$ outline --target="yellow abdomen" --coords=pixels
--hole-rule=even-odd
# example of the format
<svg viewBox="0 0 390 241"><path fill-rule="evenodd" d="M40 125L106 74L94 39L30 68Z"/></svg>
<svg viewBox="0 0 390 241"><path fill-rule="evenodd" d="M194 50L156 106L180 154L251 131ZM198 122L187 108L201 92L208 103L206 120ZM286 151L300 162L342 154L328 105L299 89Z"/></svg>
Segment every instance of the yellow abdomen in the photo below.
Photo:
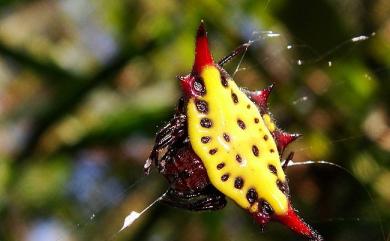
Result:
<svg viewBox="0 0 390 241"><path fill-rule="evenodd" d="M206 91L203 96L190 99L187 107L188 127L189 138L193 149L203 162L211 182L215 187L242 207L252 212L257 212L260 200L266 200L277 214L286 214L288 207L288 201L286 196L278 189L277 182L285 182L285 175L281 166L277 147L269 129L272 125L267 114L262 117L257 107L237 86L233 80L229 79L223 82L219 71L214 65L204 67L200 75L203 79Z"/></svg>

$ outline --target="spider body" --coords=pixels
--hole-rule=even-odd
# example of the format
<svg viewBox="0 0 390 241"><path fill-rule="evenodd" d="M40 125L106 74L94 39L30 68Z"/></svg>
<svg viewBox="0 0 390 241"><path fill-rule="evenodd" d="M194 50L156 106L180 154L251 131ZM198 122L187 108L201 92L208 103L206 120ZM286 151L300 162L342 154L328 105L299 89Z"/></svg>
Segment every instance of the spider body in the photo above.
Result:
<svg viewBox="0 0 390 241"><path fill-rule="evenodd" d="M231 199L244 209L248 211L262 228L271 220L276 220L286 225L296 232L313 240L322 240L322 238L297 216L289 201L289 191L284 169L291 158L291 153L282 166L281 157L285 147L292 141L296 139L299 135L286 133L277 128L268 111L267 102L272 86L260 91L253 92L241 90L223 68L223 64L248 47L238 47L232 54L215 63L209 50L207 36L202 22L197 33L195 52L195 61L191 74L179 78L184 95L180 100L174 116L165 127L160 130L156 137L156 143L145 166L145 172L149 173L151 163L155 164L159 171L168 181L170 188L163 201L173 206L196 211L222 209L226 204L226 196Z"/></svg>

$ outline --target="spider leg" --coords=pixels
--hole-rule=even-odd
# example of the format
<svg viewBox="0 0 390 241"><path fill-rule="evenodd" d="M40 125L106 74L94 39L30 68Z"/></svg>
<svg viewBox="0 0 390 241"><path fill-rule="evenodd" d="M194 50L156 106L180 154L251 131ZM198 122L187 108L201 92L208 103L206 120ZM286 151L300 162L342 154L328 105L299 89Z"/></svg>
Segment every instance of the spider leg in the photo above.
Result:
<svg viewBox="0 0 390 241"><path fill-rule="evenodd" d="M294 154L294 152L290 152L290 153L286 159L282 164L283 171L284 170L288 167L289 162L293 160Z"/></svg>
<svg viewBox="0 0 390 241"><path fill-rule="evenodd" d="M236 56L246 51L251 44L251 42L247 42L239 46L228 55L223 58L222 59L218 61L218 65L221 67L225 64L229 62Z"/></svg>
<svg viewBox="0 0 390 241"><path fill-rule="evenodd" d="M179 142L184 140L186 135L186 124L187 118L185 114L183 114L179 103L178 111L170 121L156 134L156 139L155 144L148 159L147 160L144 166L144 171L147 176L150 173L151 165L154 162L156 166L158 166L159 156L159 152L166 148L171 146Z"/></svg>
<svg viewBox="0 0 390 241"><path fill-rule="evenodd" d="M227 202L224 195L215 189L206 189L201 192L196 196L192 194L187 195L183 195L176 192L172 189L170 189L167 194L162 201L171 206L179 208L186 209L192 211L218 210L224 208Z"/></svg>

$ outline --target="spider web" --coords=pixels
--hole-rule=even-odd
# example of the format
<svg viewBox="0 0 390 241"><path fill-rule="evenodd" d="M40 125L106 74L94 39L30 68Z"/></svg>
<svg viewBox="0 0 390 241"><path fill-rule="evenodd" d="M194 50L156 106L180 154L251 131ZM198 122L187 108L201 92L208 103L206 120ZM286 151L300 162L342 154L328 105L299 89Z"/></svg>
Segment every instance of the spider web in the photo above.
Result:
<svg viewBox="0 0 390 241"><path fill-rule="evenodd" d="M102 170L107 170L107 166L92 166L91 162L86 161L81 168L88 168L87 179L80 180L76 185L88 185L89 182L97 183L98 185L91 185L98 196L104 193L110 192L112 196L107 199L104 198L94 206L86 206L90 203L81 196L79 202L84 202L83 210L85 218L74 224L70 224L73 228L72 233L82 233L91 229L104 221L103 216L106 211L118 208L118 205L123 202L130 193L133 195L137 192L145 192L144 187L148 187L152 181L156 180L157 173L153 173L152 176L145 177L142 172L131 185L122 186L109 190L105 187L99 186L99 181ZM359 223L365 221L376 223L380 234L381 240L390 240L390 235L386 233L379 213L371 193L355 176L349 169L329 160L306 160L299 162L291 162L289 170L298 169L310 165L316 169L329 168L333 170L341 170L346 179L351 178L358 184L354 187L358 190L363 190L371 201L370 205L374 213L374 220L364 220L367 218L361 216L351 217L343 217L343 212L337 217L330 217L326 219L307 218L306 221L314 226L318 223L343 223L348 222ZM354 46L363 41L368 41L375 37L375 32L367 34L352 36L324 53L318 53L309 46L304 44L292 43L286 45L276 50L273 50L273 54L277 55L286 51L291 51L300 48L308 49L316 57L291 59L289 64L297 66L304 66L316 64L325 61L328 68L334 67L336 63L332 59L332 55L341 49ZM119 221L117 226L112 233L106 237L101 240L123 240L122 233L130 232L138 222L142 222L151 210L161 208L159 202L165 194L157 193L151 195L153 198L144 202L138 209L127 209L124 206L125 211L114 213ZM248 47L241 56L238 57L238 62L232 72L232 76L236 77L242 72L248 71L250 67L247 66L243 67L248 51L267 40L274 39L280 39L287 43L289 41L283 35L276 32L267 31L252 32L252 35L247 42ZM304 94L289 101L290 105L294 106L299 109L304 103L312 102L316 97ZM362 133L356 135L344 137L329 141L333 144L351 142L360 138L365 135ZM68 236L69 234L59 229L55 229L54 240L62 241L71 240ZM309 145L309 146L293 149L296 153L303 152L314 147ZM270 0L267 0L264 6L264 11L267 10ZM261 61L266 62L270 59L264 57ZM290 179L290 185L294 183L294 179ZM254 237L262 234L250 234ZM337 84L344 84L340 80ZM303 216L305 212L301 210ZM100 230L94 230L95 233ZM248 215L247 219L251 219ZM233 238L229 240L237 240Z"/></svg>
<svg viewBox="0 0 390 241"><path fill-rule="evenodd" d="M311 165L317 168L329 168L341 170L345 178L351 178L357 183L356 188L364 191L369 198L374 214L374 220L368 220L364 217L359 216L351 217L343 217L343 212L337 217L329 217L325 219L314 220L317 218L306 219L314 225L318 223L342 223L346 222L350 223L371 222L377 223L379 232L382 240L389 240L382 223L381 218L371 193L355 176L349 169L338 164L325 160L307 160L305 161L295 162L293 161L289 163L289 170L306 166ZM159 196L156 192L154 201L150 201L149 204L145 203L144 207L136 210L127 210L128 216L122 214L117 218L121 220L122 226L117 226L117 232L113 232L111 236L102 240L120 240L120 236L124 231L132 229L137 222L141 222L145 215L152 209L160 209L159 201L161 201L165 193ZM372 33L368 35L360 35L352 37L341 43L323 54L319 55L314 58L304 59L297 59L290 62L299 66L314 64L324 60L340 49L346 47L353 45L359 42L368 40L376 35ZM283 38L282 34L277 33L270 31L252 32L252 38L246 44L248 46L242 55L238 58L238 62L231 75L234 77L240 72L246 71L248 67L243 67L247 51L255 45L271 38ZM106 201L94 209L90 209L89 215L84 221L75 225L74 232L79 232L88 227L95 224L101 212L109 206L113 209L112 201ZM129 193L135 191L132 189L145 185L146 180L152 177L144 177L140 172L140 176L134 183L123 190L118 194L120 199L117 203L123 200ZM290 101L290 105L297 106L309 101L315 97L304 95ZM361 138L364 134L358 134L354 136L348 136L330 141L334 144L345 142L349 142ZM295 48L309 48L308 46L295 44L287 44L284 48L276 51L289 51ZM293 150L297 153L302 152L314 147L308 146ZM56 236L58 241L67 240L67 237ZM332 67L333 63L330 59L327 67ZM268 61L268 59L263 59L263 61ZM290 183L295 182L292 179ZM258 234L252 234L253 237Z"/></svg>

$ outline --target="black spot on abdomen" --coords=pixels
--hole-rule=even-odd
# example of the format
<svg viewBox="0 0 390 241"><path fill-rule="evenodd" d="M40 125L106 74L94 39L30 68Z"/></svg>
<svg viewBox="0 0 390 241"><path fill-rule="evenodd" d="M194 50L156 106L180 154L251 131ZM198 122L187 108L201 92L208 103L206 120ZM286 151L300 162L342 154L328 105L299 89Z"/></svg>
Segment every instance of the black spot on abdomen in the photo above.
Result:
<svg viewBox="0 0 390 241"><path fill-rule="evenodd" d="M277 170L275 166L271 164L269 164L268 167L271 172L272 173L276 175L277 175Z"/></svg>
<svg viewBox="0 0 390 241"><path fill-rule="evenodd" d="M228 83L226 75L227 74L221 73L221 83L224 87L228 87Z"/></svg>
<svg viewBox="0 0 390 241"><path fill-rule="evenodd" d="M289 188L288 187L287 182L282 182L282 181L278 179L276 182L277 186L278 186L279 190L287 196L288 196L289 192Z"/></svg>
<svg viewBox="0 0 390 241"><path fill-rule="evenodd" d="M202 96L206 94L206 91L203 79L202 77L198 76L194 82L193 85L194 90L200 95L202 95Z"/></svg>
<svg viewBox="0 0 390 241"><path fill-rule="evenodd" d="M202 113L208 113L208 104L207 102L203 100L198 100L198 98L195 102L196 107L199 112Z"/></svg>
<svg viewBox="0 0 390 241"><path fill-rule="evenodd" d="M255 203L258 198L258 195L255 189L254 188L250 188L247 193L246 196L247 199L250 204L251 204Z"/></svg>
<svg viewBox="0 0 390 241"><path fill-rule="evenodd" d="M240 119L238 119L237 122L238 126L242 129L245 129L246 127L245 123Z"/></svg>
<svg viewBox="0 0 390 241"><path fill-rule="evenodd" d="M225 163L221 162L223 163L219 163L217 166L217 169L220 170L225 167Z"/></svg>
<svg viewBox="0 0 390 241"><path fill-rule="evenodd" d="M217 148L213 148L215 149L211 149L209 152L210 155L214 155L217 151Z"/></svg>
<svg viewBox="0 0 390 241"><path fill-rule="evenodd" d="M210 128L212 125L212 121L210 119L206 118L202 118L200 122L200 125L205 128Z"/></svg>
<svg viewBox="0 0 390 241"><path fill-rule="evenodd" d="M201 137L201 142L205 144L209 142L210 142L211 138L210 136L205 136Z"/></svg>
<svg viewBox="0 0 390 241"><path fill-rule="evenodd" d="M242 159L240 155L238 154L237 153L236 157L235 157L237 162L240 163L242 162Z"/></svg>
<svg viewBox="0 0 390 241"><path fill-rule="evenodd" d="M252 151L255 156L258 157L259 155L259 150L257 146L255 145L252 146Z"/></svg>
<svg viewBox="0 0 390 241"><path fill-rule="evenodd" d="M223 137L226 142L230 142L230 136L228 134L224 133L223 132Z"/></svg>
<svg viewBox="0 0 390 241"><path fill-rule="evenodd" d="M266 200L262 199L261 199L259 203L259 208L263 214L270 215L274 212L271 206L270 205Z"/></svg>
<svg viewBox="0 0 390 241"><path fill-rule="evenodd" d="M225 182L226 181L229 179L229 174L225 174L221 176L221 180Z"/></svg>
<svg viewBox="0 0 390 241"><path fill-rule="evenodd" d="M240 101L238 101L238 97L235 93L231 93L231 96L234 103L236 104Z"/></svg>
<svg viewBox="0 0 390 241"><path fill-rule="evenodd" d="M238 177L235 179L234 186L236 189L240 189L242 188L244 184L244 180L240 177Z"/></svg>

